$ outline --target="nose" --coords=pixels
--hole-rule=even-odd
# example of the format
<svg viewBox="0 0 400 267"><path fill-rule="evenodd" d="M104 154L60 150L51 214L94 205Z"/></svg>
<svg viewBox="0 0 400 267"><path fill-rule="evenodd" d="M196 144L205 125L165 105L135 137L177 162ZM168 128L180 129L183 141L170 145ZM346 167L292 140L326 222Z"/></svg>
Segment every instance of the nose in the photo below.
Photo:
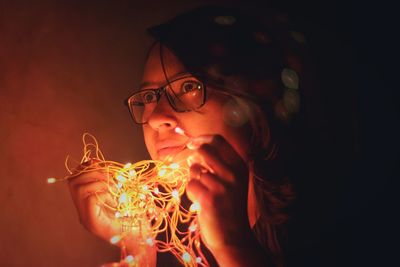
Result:
<svg viewBox="0 0 400 267"><path fill-rule="evenodd" d="M165 93L160 97L159 102L158 102L150 116L149 115L148 122L149 126L158 131L164 131L174 129L177 125L177 120L175 114L176 113L170 105L166 96Z"/></svg>

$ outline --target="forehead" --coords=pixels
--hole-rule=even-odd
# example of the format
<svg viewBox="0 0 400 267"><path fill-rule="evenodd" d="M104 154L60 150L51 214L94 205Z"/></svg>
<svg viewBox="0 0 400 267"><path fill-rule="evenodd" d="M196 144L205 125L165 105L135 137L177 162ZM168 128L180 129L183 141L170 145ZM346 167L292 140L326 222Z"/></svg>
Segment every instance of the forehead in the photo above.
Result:
<svg viewBox="0 0 400 267"><path fill-rule="evenodd" d="M161 45L157 43L151 49L145 64L142 80L141 88L146 87L163 86L168 80L172 80L188 73L181 61L166 47Z"/></svg>

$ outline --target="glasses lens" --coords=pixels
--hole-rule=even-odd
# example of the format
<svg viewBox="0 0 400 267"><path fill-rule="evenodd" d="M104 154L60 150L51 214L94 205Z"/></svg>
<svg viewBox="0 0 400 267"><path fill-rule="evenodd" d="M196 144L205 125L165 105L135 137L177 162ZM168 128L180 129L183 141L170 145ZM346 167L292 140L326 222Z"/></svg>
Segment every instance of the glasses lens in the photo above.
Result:
<svg viewBox="0 0 400 267"><path fill-rule="evenodd" d="M200 82L192 78L187 78L183 79L177 80L171 83L167 88L167 92L171 103L177 111L181 112L194 110L200 108L204 104L205 98L205 94L204 85Z"/></svg>
<svg viewBox="0 0 400 267"><path fill-rule="evenodd" d="M129 98L128 102L131 113L136 123L145 123L157 104L157 97L156 93L152 90L144 90L136 93Z"/></svg>
<svg viewBox="0 0 400 267"><path fill-rule="evenodd" d="M180 112L195 110L201 107L205 101L205 89L203 83L191 77L187 77L172 82L164 88L166 89L168 99L174 110ZM141 124L146 123L151 114L157 105L159 96L157 92L163 88L158 89L151 89L138 91L128 99L129 108L135 122Z"/></svg>

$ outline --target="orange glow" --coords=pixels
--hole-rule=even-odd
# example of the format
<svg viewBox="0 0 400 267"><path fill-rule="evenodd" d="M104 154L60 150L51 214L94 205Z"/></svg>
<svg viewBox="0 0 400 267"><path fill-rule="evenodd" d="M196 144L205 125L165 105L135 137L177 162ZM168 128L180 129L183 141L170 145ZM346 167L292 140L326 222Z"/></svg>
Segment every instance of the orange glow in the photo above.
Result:
<svg viewBox="0 0 400 267"><path fill-rule="evenodd" d="M92 135L85 133L83 137L84 149L81 163L91 162L92 164L74 172L68 165L68 157L65 164L70 174L62 179L54 179L53 182L65 180L92 171L104 171L107 175L107 181L108 191L117 204L116 206L111 206L98 198L99 203L102 208L112 211L116 220L121 223L123 232L111 238L110 243L115 244L121 242L131 229L141 229L140 235L145 243L150 246L155 246L159 252L171 252L185 266L209 266L200 248L200 232L197 226L197 211L201 208L197 202L193 203L188 211L179 204L189 178L189 169L185 165L174 162L168 164L162 161L146 160L135 163L124 164L105 160L96 140ZM167 232L165 241L157 240L157 235L163 232ZM136 266L134 259L141 255L133 255L129 266ZM151 222L150 230L143 230L141 226ZM187 225L185 232L178 228L178 224ZM48 178L48 182L53 181Z"/></svg>

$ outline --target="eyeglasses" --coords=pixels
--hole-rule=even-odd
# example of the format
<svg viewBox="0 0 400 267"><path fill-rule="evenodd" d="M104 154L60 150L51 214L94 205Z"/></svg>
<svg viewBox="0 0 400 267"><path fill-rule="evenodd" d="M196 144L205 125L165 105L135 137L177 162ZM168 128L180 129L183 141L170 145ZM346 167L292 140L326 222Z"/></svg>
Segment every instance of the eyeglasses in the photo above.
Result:
<svg viewBox="0 0 400 267"><path fill-rule="evenodd" d="M186 112L195 110L203 106L205 102L206 94L205 85L192 76L185 76L171 81L167 84L159 88L153 89L147 89L138 91L128 98L126 102L133 118L136 123L141 124L147 123L149 118L157 105L163 93L165 93L170 106L177 112Z"/></svg>

